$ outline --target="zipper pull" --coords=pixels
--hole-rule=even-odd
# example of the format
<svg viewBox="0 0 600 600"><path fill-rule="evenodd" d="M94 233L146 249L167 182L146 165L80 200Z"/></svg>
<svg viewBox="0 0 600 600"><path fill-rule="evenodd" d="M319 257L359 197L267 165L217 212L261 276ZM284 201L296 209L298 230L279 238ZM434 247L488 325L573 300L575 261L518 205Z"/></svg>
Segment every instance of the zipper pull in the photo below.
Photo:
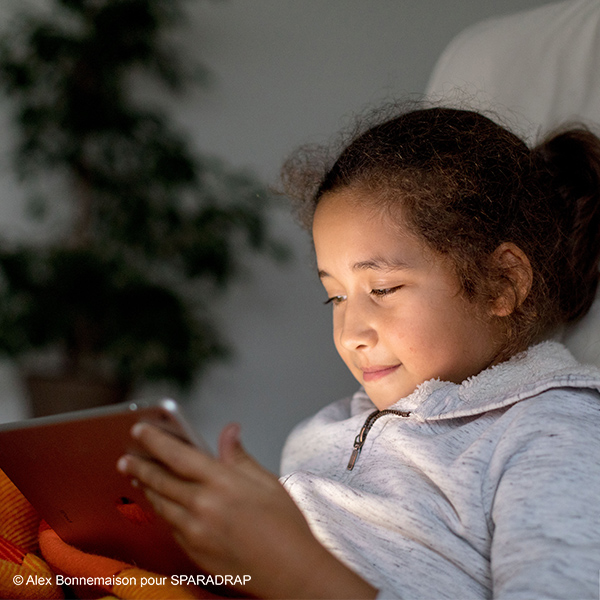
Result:
<svg viewBox="0 0 600 600"><path fill-rule="evenodd" d="M366 439L368 433L376 420L384 415L393 414L405 418L410 416L410 411L402 411L390 409L386 409L382 410L376 410L369 415L359 433L355 438L353 450L347 466L347 470L350 471L354 468Z"/></svg>
<svg viewBox="0 0 600 600"><path fill-rule="evenodd" d="M352 471L360 454L366 438L367 424L365 424L361 429L359 433L356 437L354 443L353 450L349 461L347 466L347 470Z"/></svg>

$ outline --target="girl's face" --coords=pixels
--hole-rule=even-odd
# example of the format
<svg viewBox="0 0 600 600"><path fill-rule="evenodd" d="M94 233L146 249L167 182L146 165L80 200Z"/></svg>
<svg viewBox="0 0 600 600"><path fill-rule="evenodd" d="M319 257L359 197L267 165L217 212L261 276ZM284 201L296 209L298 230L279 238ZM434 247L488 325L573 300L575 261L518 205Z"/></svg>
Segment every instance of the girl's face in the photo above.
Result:
<svg viewBox="0 0 600 600"><path fill-rule="evenodd" d="M364 193L346 189L323 196L317 207L313 224L313 234L319 274L333 308L333 325L335 345L341 357L377 407L384 409L414 391L419 384L434 378L459 383L494 363L499 350L501 337L492 317L464 296L449 260L431 251L402 224L368 202Z"/></svg>

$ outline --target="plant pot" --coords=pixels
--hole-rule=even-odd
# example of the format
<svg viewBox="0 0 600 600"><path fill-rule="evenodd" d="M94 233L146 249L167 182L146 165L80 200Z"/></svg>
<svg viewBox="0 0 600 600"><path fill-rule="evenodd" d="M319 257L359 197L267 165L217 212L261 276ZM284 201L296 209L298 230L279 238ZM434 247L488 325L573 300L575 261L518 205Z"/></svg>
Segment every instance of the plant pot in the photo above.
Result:
<svg viewBox="0 0 600 600"><path fill-rule="evenodd" d="M23 376L30 403L30 412L32 416L36 417L113 404L126 401L130 391L128 386L121 384L100 379L87 378L79 376L53 376L28 374Z"/></svg>

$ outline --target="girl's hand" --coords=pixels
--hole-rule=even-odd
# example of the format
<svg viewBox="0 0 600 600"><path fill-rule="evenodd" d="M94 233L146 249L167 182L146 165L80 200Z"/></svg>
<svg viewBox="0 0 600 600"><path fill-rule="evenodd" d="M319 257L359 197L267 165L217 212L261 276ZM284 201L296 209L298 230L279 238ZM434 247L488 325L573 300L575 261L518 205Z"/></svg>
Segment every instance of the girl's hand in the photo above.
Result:
<svg viewBox="0 0 600 600"><path fill-rule="evenodd" d="M151 425L137 424L131 433L156 462L128 455L119 459L118 470L132 478L134 483L142 486L155 511L171 525L175 537L194 562L204 571L215 574L251 575L250 582L237 590L264 598L328 597L373 598L377 591L339 562L313 536L302 514L276 477L256 463L244 450L239 441L239 426L231 425L224 429L219 440L219 459L215 459Z"/></svg>

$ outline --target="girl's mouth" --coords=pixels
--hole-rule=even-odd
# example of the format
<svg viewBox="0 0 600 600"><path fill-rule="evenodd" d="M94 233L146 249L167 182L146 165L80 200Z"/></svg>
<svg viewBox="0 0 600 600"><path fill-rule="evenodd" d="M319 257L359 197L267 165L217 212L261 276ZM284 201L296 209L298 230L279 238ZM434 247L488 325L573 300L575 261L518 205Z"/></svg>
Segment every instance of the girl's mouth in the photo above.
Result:
<svg viewBox="0 0 600 600"><path fill-rule="evenodd" d="M380 366L370 367L366 369L362 369L364 382L370 382L375 381L393 373L401 366L401 362L400 364L389 366Z"/></svg>

